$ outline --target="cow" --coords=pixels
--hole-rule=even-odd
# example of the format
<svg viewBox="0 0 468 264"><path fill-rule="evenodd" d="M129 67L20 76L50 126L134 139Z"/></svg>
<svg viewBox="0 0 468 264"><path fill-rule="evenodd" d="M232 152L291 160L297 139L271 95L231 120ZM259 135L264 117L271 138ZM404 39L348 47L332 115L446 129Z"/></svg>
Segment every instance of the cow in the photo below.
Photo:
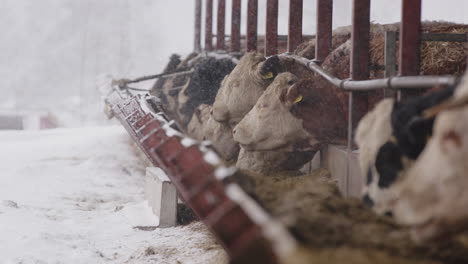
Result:
<svg viewBox="0 0 468 264"><path fill-rule="evenodd" d="M405 177L407 171L425 148L427 140L431 137L435 117L427 118L423 116L424 111L450 98L453 94L455 86L450 86L426 94L422 96L413 98L404 102L397 102L393 99L386 99L377 104L375 108L364 116L357 126L355 140L359 148L359 162L365 184L363 191L363 201L377 213L385 215L392 215L390 202L395 196L394 183Z"/></svg>
<svg viewBox="0 0 468 264"><path fill-rule="evenodd" d="M406 177L395 184L395 196L391 203L395 219L400 223L412 227L414 240L423 241L436 239L468 229L468 195L467 191L468 185L468 107L468 72L455 92L454 96L443 103L435 120L432 137L414 164L408 171Z"/></svg>
<svg viewBox="0 0 468 264"><path fill-rule="evenodd" d="M186 126L190 120L196 108L202 104L206 104L213 105L217 93L223 79L233 70L236 65L234 61L231 57L220 57L222 58L208 56L201 59L193 66L193 72L190 76L189 84L185 86L177 93L178 103L178 115L182 126Z"/></svg>
<svg viewBox="0 0 468 264"><path fill-rule="evenodd" d="M320 147L320 142L303 128L302 120L293 116L291 112L295 105L301 102L297 98L291 99L287 97L288 88L294 87L301 83L293 73L284 72L279 74L258 100L253 109L237 124L233 130L234 140L241 145L241 152L237 164L238 167L264 173L275 171L288 170L295 170L299 168L304 164L311 160ZM262 163L245 161L243 157L262 157L264 154Z"/></svg>
<svg viewBox="0 0 468 264"><path fill-rule="evenodd" d="M152 88L151 93L161 98L164 110L171 118L176 120L183 128L186 128L196 108L202 104L212 104L222 81L224 77L234 69L236 60L228 56L218 56L202 55L194 53L182 61L176 56L172 56L170 61L164 72L165 73L189 72L187 74L165 77L159 79ZM178 62L176 67L172 66Z"/></svg>
<svg viewBox="0 0 468 264"><path fill-rule="evenodd" d="M195 109L193 116L187 127L187 134L191 137L200 141L208 140L212 142L213 146L224 160L228 162L236 161L239 151L239 145L233 141L231 130L231 128L225 124L215 121L210 114L212 106L206 104L202 104Z"/></svg>
<svg viewBox="0 0 468 264"><path fill-rule="evenodd" d="M279 60L276 55L267 59L263 56L255 52L249 52L242 57L237 65L230 74L225 77L217 94L213 106L212 116L216 121L226 123L232 127L240 121L255 104L257 100L279 72Z"/></svg>

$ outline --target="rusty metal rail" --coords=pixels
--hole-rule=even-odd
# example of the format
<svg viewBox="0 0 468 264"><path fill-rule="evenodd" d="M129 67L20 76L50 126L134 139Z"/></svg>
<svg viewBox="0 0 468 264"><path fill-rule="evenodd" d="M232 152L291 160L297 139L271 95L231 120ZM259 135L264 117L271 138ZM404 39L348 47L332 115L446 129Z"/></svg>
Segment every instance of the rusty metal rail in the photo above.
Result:
<svg viewBox="0 0 468 264"><path fill-rule="evenodd" d="M153 164L163 169L177 189L182 199L210 229L229 254L232 263L261 263L270 264L279 263L279 259L291 253L296 248L296 242L285 229L270 218L267 213L248 197L236 183L229 183L229 177L235 173L235 169L225 167L218 156L209 146L186 137L171 126L173 123L169 121L163 112L153 112L148 105L142 103L142 95L134 96L120 93L116 86L113 91L105 100L110 116L116 117L125 128L135 142ZM274 228L275 232L268 230Z"/></svg>

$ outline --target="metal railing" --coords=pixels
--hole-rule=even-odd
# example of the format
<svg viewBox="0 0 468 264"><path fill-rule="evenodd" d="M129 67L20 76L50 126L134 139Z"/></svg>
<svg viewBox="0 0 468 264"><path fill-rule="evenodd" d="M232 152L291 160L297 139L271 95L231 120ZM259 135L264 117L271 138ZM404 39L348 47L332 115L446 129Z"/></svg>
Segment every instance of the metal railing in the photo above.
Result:
<svg viewBox="0 0 468 264"><path fill-rule="evenodd" d="M332 34L333 0L317 0L317 22L315 56L315 60L311 61L306 59L288 54L282 54L300 62L335 86L349 92L348 127L348 153L352 150L352 136L358 120L369 110L362 107L367 104L367 91L383 89L385 97L394 96L399 100L402 96L402 90L422 88L428 88L438 85L453 85L457 79L453 76L419 76L420 68L420 49L421 41L454 41L467 42L468 34L421 34L421 0L402 0L402 18L399 32L387 32L385 39L385 78L369 80L370 6L371 0L353 0L352 19L350 66L350 79L344 80L339 79L325 71L319 64L332 52ZM266 0L266 15L265 56L278 54L278 0ZM303 0L289 0L289 20L287 41L288 45L287 50L293 52L301 42L303 35L302 28ZM248 0L247 14L247 38L245 51L257 51L258 0ZM237 34L240 30L239 16L241 7L240 2L234 0L232 5L233 21L230 42L231 52L239 53L241 37ZM205 51L212 51L213 35L212 31L213 11L213 0L206 0ZM224 47L225 5L225 0L218 0L217 47L218 51L223 51ZM400 42L398 55L399 59L398 73L396 69L397 54L396 49L396 41ZM195 29L195 39L199 39L200 30Z"/></svg>

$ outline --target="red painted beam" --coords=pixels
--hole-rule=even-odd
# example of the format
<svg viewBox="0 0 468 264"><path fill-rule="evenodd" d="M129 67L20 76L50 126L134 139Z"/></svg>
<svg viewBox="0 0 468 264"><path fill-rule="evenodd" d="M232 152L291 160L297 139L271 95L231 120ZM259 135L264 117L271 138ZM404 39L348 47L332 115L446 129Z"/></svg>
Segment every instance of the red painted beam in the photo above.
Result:
<svg viewBox="0 0 468 264"><path fill-rule="evenodd" d="M299 45L302 41L302 28L303 6L303 0L290 0L289 5L289 19L288 36L288 40L287 47L288 52L293 52Z"/></svg>
<svg viewBox="0 0 468 264"><path fill-rule="evenodd" d="M267 0L267 8L266 23L265 52L265 56L270 56L278 53L278 0Z"/></svg>
<svg viewBox="0 0 468 264"><path fill-rule="evenodd" d="M333 0L317 0L317 19L316 42L315 59L320 62L324 60L328 55L331 51L332 47L332 28L333 6Z"/></svg>
<svg viewBox="0 0 468 264"><path fill-rule="evenodd" d="M241 45L240 41L240 37L241 15L241 0L232 0L232 5L231 26L231 40L230 51L233 52L240 52Z"/></svg>
<svg viewBox="0 0 468 264"><path fill-rule="evenodd" d="M402 5L402 19L400 33L400 57L399 74L403 76L412 75L419 75L420 71L420 46L421 36L420 38L421 30L421 0L403 0Z"/></svg>
<svg viewBox="0 0 468 264"><path fill-rule="evenodd" d="M201 12L202 4L201 0L196 0L195 5L195 21L194 26L195 24L194 33L194 51L196 52L200 52L201 50Z"/></svg>
<svg viewBox="0 0 468 264"><path fill-rule="evenodd" d="M206 7L205 34L205 50L207 51L211 51L213 50L213 46L212 42L213 36L212 30L213 24L213 0L206 0Z"/></svg>
<svg viewBox="0 0 468 264"><path fill-rule="evenodd" d="M247 32L246 51L248 52L257 50L257 40L258 18L258 0L249 0L248 2L247 27Z"/></svg>
<svg viewBox="0 0 468 264"><path fill-rule="evenodd" d="M226 1L224 0L218 0L218 4L217 23L217 42L216 49L219 50L225 50L225 19Z"/></svg>

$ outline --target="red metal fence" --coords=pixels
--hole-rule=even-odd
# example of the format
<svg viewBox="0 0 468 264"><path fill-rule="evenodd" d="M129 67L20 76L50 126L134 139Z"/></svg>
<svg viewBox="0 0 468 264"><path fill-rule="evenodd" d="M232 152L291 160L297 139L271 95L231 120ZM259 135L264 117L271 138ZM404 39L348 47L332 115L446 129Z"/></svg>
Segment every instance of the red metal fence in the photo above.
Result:
<svg viewBox="0 0 468 264"><path fill-rule="evenodd" d="M353 0L350 66L350 80L342 80L330 75L321 68L320 63L331 53L332 41L333 0L317 0L317 29L315 38L316 42L316 54L315 59L311 61L287 54L281 56L293 57L327 80L334 85L349 92L348 127L348 155L352 148L353 133L359 119L368 111L367 98L367 91L383 89L385 97L395 97L400 100L403 89L406 94L411 94L412 89L432 87L436 85L450 85L455 83L455 77L449 76L418 76L420 71L420 50L421 40L434 41L468 41L468 34L421 34L421 0L402 0L402 19L399 32L386 32L385 41L385 78L369 80L370 7L371 0ZM303 0L289 0L289 20L287 42L287 51L292 53L301 42L303 37L302 27L303 7ZM265 56L270 56L278 53L278 0L265 0L266 4ZM248 0L247 29L247 38L245 51L253 51L257 49L258 0ZM240 1L233 0L232 13L231 51L239 53ZM218 51L223 51L224 43L224 26L224 0L218 0L218 22L217 45ZM211 23L213 19L213 12L207 12L206 17L207 24L205 36L205 51L212 51ZM207 10L212 10L212 0L206 0ZM396 73L396 66L397 56L399 56L399 71ZM395 47L396 41L400 41L398 55ZM200 31L196 31L195 39L199 38Z"/></svg>

